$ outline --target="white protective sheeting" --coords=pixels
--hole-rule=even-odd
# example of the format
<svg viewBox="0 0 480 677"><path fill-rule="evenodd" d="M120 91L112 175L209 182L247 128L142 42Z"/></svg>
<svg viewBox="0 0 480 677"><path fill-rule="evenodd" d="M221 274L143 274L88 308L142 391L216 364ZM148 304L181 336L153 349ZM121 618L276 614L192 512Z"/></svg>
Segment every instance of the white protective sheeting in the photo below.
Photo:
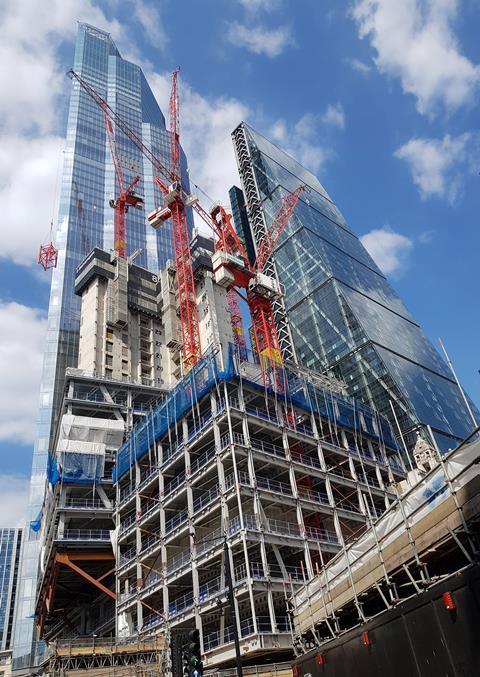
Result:
<svg viewBox="0 0 480 677"><path fill-rule="evenodd" d="M124 421L118 420L80 416L69 414L64 414L60 424L60 432L59 437L60 441L67 440L72 440L103 444L108 448L116 450L122 444L124 429Z"/></svg>
<svg viewBox="0 0 480 677"><path fill-rule="evenodd" d="M326 600L330 599L329 592L345 581L359 569L378 555L377 541L384 548L405 533L407 524L411 527L450 497L451 493L447 478L451 481L453 490L457 491L480 473L478 462L480 455L480 441L476 441L449 453L443 457L444 463L436 466L398 500L368 529L358 539L336 555L320 574L299 589L293 598L296 618L308 609L313 597ZM327 601L326 606L327 613L331 606Z"/></svg>

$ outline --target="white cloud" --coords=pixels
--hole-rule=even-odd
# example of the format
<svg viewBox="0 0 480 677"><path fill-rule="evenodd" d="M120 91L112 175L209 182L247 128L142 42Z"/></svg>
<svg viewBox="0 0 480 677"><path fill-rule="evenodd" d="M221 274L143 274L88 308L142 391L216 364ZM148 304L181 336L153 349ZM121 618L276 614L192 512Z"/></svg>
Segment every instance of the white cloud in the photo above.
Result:
<svg viewBox="0 0 480 677"><path fill-rule="evenodd" d="M27 517L29 482L28 478L14 475L0 475L0 528L9 528L24 527Z"/></svg>
<svg viewBox="0 0 480 677"><path fill-rule="evenodd" d="M318 142L319 128L320 117L311 113L307 113L299 119L296 123L289 125L282 119L277 120L271 127L269 131L268 136L284 150L291 155L301 164L314 173L318 173L330 154L329 150Z"/></svg>
<svg viewBox="0 0 480 677"><path fill-rule="evenodd" d="M412 240L405 236L395 232L387 228L372 229L370 232L360 237L360 240L381 270L386 274L394 274L400 272L406 263L406 259L413 246Z"/></svg>
<svg viewBox="0 0 480 677"><path fill-rule="evenodd" d="M474 155L473 146L479 147L475 136L470 133L465 133L455 138L447 134L442 139L416 138L412 139L395 151L394 156L406 161L412 174L413 181L419 189L422 198L437 196L445 199L451 203L457 198L461 189L462 177L466 171L471 171Z"/></svg>
<svg viewBox="0 0 480 677"><path fill-rule="evenodd" d="M24 131L46 133L53 131L58 122L59 96L67 91L65 69L58 59L58 48L66 41L74 39L78 20L86 21L111 32L118 38L123 37L123 29L117 21L108 21L101 9L89 0L52 0L47 5L26 0L2 0L2 40L0 44L0 91L8 94L0 98L0 120L3 133L11 131L17 134Z"/></svg>
<svg viewBox="0 0 480 677"><path fill-rule="evenodd" d="M322 121L326 124L343 129L345 126L345 115L343 107L338 101L336 104L332 104L328 106L325 112L322 117Z"/></svg>
<svg viewBox="0 0 480 677"><path fill-rule="evenodd" d="M353 58L345 60L351 68L357 72L363 75L367 75L371 72L371 67L357 58Z"/></svg>
<svg viewBox="0 0 480 677"><path fill-rule="evenodd" d="M164 51L169 41L168 36L163 24L158 6L149 4L143 0L134 0L133 5L133 14L135 18L140 24L149 43L154 46Z"/></svg>
<svg viewBox="0 0 480 677"><path fill-rule="evenodd" d="M35 262L38 252L39 243L47 237L54 204L58 164L62 157L62 149L65 143L64 139L51 135L33 137L12 135L2 139L0 146L0 203L2 207L2 228L3 238L0 257L12 259L17 264L29 265Z"/></svg>
<svg viewBox="0 0 480 677"><path fill-rule="evenodd" d="M2 377L2 386L0 390L0 439L26 443L33 442L35 431L35 422L38 409L38 400L46 327L46 320L40 310L12 302L0 302L0 361L0 373Z"/></svg>
<svg viewBox="0 0 480 677"><path fill-rule="evenodd" d="M3 241L0 257L8 257L18 264L35 265L39 242L48 233L54 207L54 196L59 155L63 146L64 127L62 119L69 90L69 83L65 73L65 63L59 59L59 48L67 42L74 42L78 21L85 21L111 33L121 49L130 45L129 34L116 19L108 20L102 10L91 0L52 0L48 4L26 0L2 0L1 5L3 38L0 42L0 89L4 94L0 99L0 193ZM143 22L145 31L150 31L162 25L155 10L143 0L142 5L149 18Z"/></svg>
<svg viewBox="0 0 480 677"><path fill-rule="evenodd" d="M250 26L242 24L238 22L233 22L228 25L227 38L232 44L238 47L243 47L255 54L264 54L270 58L278 56L289 46L295 44L289 26L283 26L273 29L268 29L259 25L255 26Z"/></svg>
<svg viewBox="0 0 480 677"><path fill-rule="evenodd" d="M272 11L278 8L280 4L280 0L238 0L241 5L248 11L254 13L260 11Z"/></svg>
<svg viewBox="0 0 480 677"><path fill-rule="evenodd" d="M381 72L400 79L404 91L417 97L417 109L422 113L432 113L440 104L449 109L455 109L471 100L480 78L480 68L463 55L452 27L458 8L458 0L360 0L356 1L351 13L358 25L360 38L369 37L376 54L376 64Z"/></svg>

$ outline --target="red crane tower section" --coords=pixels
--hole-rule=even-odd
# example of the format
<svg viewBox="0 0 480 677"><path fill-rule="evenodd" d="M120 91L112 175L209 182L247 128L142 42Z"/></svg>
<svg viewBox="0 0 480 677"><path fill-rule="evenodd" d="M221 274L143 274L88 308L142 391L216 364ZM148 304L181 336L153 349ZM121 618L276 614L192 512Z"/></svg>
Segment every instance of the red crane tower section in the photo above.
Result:
<svg viewBox="0 0 480 677"><path fill-rule="evenodd" d="M50 268L54 268L57 266L58 258L58 251L51 241L48 245L40 245L39 249L38 262L43 267L45 271Z"/></svg>
<svg viewBox="0 0 480 677"><path fill-rule="evenodd" d="M171 215L171 219L174 247L183 351L183 361L187 371L197 362L201 355L199 321L195 290L187 220L184 200L181 188L179 111L178 80L178 69L172 73L172 87L170 99L170 129L171 133L170 172L173 177L171 185L167 188L158 180L157 183L164 193L166 203ZM150 224L159 223L164 219L158 219L158 215L155 211L149 218Z"/></svg>
<svg viewBox="0 0 480 677"><path fill-rule="evenodd" d="M142 208L144 199L134 192L134 188L140 179L138 174L126 189L122 166L119 158L113 125L105 109L104 114L105 126L109 142L118 187L120 192L116 200L111 200L110 205L114 210L114 249L122 259L126 257L126 215L130 206L137 208Z"/></svg>

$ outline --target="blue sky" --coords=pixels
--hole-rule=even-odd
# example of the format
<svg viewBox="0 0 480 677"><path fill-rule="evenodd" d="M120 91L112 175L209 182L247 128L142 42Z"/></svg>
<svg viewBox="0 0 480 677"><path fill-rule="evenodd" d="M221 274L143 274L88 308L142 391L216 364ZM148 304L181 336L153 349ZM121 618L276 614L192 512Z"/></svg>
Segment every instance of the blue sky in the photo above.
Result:
<svg viewBox="0 0 480 677"><path fill-rule="evenodd" d="M0 255L0 372L4 389L0 397L0 494L10 507L2 518L7 521L20 512L30 465L50 280L35 263L39 241L47 239L54 208L65 129L69 82L64 73L72 64L77 18L111 31L123 56L141 64L165 112L171 70L180 64L182 80L182 139L189 158L192 178L213 198L224 200L236 173L229 132L243 118L315 172L432 341L441 336L470 395L480 405L478 293L480 166L479 102L480 60L478 0L295 0L176 0L136 1L52 0L47 7L30 0L0 0L4 26L0 57L1 92L10 92L0 103L0 196L3 213L3 237Z"/></svg>

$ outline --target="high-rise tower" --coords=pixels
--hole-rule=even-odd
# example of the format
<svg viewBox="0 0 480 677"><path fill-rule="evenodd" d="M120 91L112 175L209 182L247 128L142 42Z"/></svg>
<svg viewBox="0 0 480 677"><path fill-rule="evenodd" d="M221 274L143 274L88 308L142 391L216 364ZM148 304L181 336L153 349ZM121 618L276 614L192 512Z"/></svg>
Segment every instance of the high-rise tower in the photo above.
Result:
<svg viewBox="0 0 480 677"><path fill-rule="evenodd" d="M274 266L285 293L275 309L275 317L284 358L296 360L309 368L331 370L346 382L349 394L366 402L388 417L396 430L393 406L409 448L415 444L416 432L431 427L436 442L441 450L446 450L475 428L459 389L445 363L385 278L316 177L289 156L243 122L233 131L233 139L248 215L248 223L236 223L241 232L250 229L255 248L272 219L281 198L303 182L309 189L302 196L274 254ZM237 192L233 191L233 211L237 216L239 200Z"/></svg>
<svg viewBox="0 0 480 677"><path fill-rule="evenodd" d="M59 251L58 266L53 272L48 319L47 337L41 386L38 431L33 458L29 514L30 520L36 520L42 507L48 454L57 421L64 390L65 368L77 364L80 315L80 298L74 294L75 270L90 250L97 246L107 250L113 248L114 228L114 212L109 205L110 200L118 195L119 187L115 185L115 174L102 112L78 83L72 82L56 236L56 245ZM157 157L163 158L168 167L170 135L165 126L165 119L139 66L123 59L109 34L86 24L79 24L73 69L95 89L128 124ZM137 264L156 272L173 256L173 245L168 223L157 232L147 225L146 215L163 201L153 179L153 167L133 144L120 131L116 135L117 147L127 186L136 175L142 176L135 189L145 198L145 212L132 209L127 213L127 256L138 249ZM32 663L34 640L34 613L39 549L38 532L27 529L25 533L19 604L14 641L14 668ZM188 191L186 161L182 155L182 180Z"/></svg>

